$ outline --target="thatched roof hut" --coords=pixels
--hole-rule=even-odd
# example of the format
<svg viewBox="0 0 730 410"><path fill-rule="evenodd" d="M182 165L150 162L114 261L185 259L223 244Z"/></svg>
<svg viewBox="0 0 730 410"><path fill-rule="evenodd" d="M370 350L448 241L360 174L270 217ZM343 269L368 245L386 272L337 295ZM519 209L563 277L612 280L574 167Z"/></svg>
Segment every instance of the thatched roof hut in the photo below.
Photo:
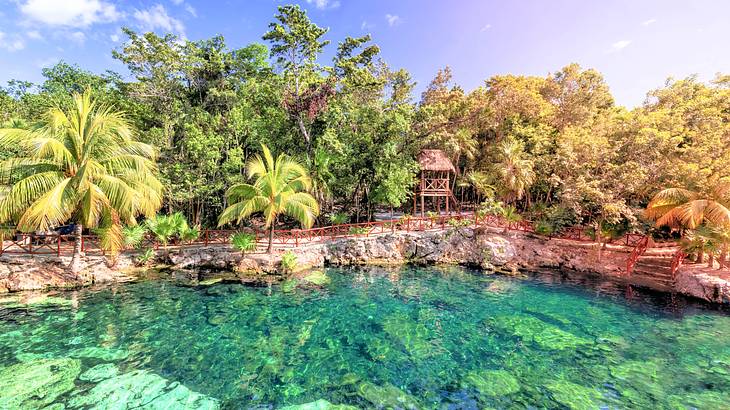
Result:
<svg viewBox="0 0 730 410"><path fill-rule="evenodd" d="M441 171L456 172L455 168L447 156L442 150L434 149L423 149L416 157L422 171Z"/></svg>

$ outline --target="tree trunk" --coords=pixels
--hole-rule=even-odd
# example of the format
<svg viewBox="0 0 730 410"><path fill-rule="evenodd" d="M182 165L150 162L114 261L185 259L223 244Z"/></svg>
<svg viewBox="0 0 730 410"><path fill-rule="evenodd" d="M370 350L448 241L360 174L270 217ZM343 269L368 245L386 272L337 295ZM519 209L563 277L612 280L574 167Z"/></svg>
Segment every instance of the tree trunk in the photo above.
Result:
<svg viewBox="0 0 730 410"><path fill-rule="evenodd" d="M704 248L700 248L697 252L697 257L696 261L698 264L702 264L704 261Z"/></svg>
<svg viewBox="0 0 730 410"><path fill-rule="evenodd" d="M722 269L726 267L727 263L728 244L727 243L723 243L721 250L721 252L719 258L719 268Z"/></svg>
<svg viewBox="0 0 730 410"><path fill-rule="evenodd" d="M82 251L82 242L83 224L76 224L74 231L75 240L74 245L74 250L71 262L69 266L70 272L76 275L81 271L82 267L81 263Z"/></svg>
<svg viewBox="0 0 730 410"><path fill-rule="evenodd" d="M269 231L269 241L267 249L267 253L270 254L272 253L273 249L273 244L274 230L275 220L271 225Z"/></svg>

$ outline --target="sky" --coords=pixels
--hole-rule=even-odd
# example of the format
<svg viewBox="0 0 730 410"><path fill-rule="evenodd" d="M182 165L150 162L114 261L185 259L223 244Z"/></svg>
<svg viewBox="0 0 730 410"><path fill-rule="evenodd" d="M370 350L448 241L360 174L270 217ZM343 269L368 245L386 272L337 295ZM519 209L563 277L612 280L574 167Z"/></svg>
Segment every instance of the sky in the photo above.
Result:
<svg viewBox="0 0 730 410"><path fill-rule="evenodd" d="M124 26L140 31L171 32L193 41L223 34L230 48L242 47L253 42L260 42L279 5L296 2L306 9L314 23L331 29L327 36L332 42L323 58L328 60L335 53L335 44L346 36L358 36L369 33L381 48L383 58L394 68L406 68L418 83L415 98L423 90L439 68L450 65L456 82L468 91L480 86L492 75L508 74L545 76L572 62L601 71L618 104L633 107L642 104L648 91L662 86L668 77L683 78L696 73L702 81L709 81L719 72L730 73L730 0L635 0L631 1L537 0L488 1L484 0L303 0L299 1L255 0L224 1L202 0L0 0L0 86L12 79L42 82L41 69L62 60L99 73L109 69L126 75L125 67L111 57L111 50L120 47L124 40L120 28Z"/></svg>

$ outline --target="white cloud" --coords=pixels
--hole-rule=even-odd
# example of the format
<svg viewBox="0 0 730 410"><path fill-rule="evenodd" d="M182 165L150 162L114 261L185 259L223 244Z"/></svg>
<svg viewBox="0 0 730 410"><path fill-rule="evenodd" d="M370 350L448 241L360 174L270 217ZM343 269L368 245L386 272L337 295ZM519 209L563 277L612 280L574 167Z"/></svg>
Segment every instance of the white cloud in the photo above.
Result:
<svg viewBox="0 0 730 410"><path fill-rule="evenodd" d="M25 47L25 43L21 37L17 35L12 36L12 38L6 36L5 32L0 32L0 48L9 52L13 52L23 50Z"/></svg>
<svg viewBox="0 0 730 410"><path fill-rule="evenodd" d="M135 10L133 16L138 22L142 29L148 31L153 31L159 29L177 34L185 38L185 29L184 25L181 21L169 16L165 7L160 4L158 4L146 10Z"/></svg>
<svg viewBox="0 0 730 410"><path fill-rule="evenodd" d="M50 25L78 27L86 27L92 24L115 21L121 18L121 13L117 10L115 5L101 0L28 0L20 4L20 11L30 20Z"/></svg>
<svg viewBox="0 0 730 410"><path fill-rule="evenodd" d="M182 4L183 2L183 0L171 0L171 1L174 5L178 5L178 6Z"/></svg>
<svg viewBox="0 0 730 410"><path fill-rule="evenodd" d="M611 50L617 52L622 50L631 44L632 40L621 40L616 42L611 45Z"/></svg>
<svg viewBox="0 0 730 410"><path fill-rule="evenodd" d="M321 10L328 9L332 9L336 8L340 6L340 4L339 0L306 0L308 4L314 4L316 8Z"/></svg>
<svg viewBox="0 0 730 410"><path fill-rule="evenodd" d="M389 26L393 27L401 23L402 19L397 15L385 14L385 18Z"/></svg>
<svg viewBox="0 0 730 410"><path fill-rule="evenodd" d="M68 39L80 45L81 45L85 42L86 38L85 34L83 32L79 31L75 31L75 32L70 33L67 35Z"/></svg>
<svg viewBox="0 0 730 410"><path fill-rule="evenodd" d="M484 32L490 29L492 26L491 24L487 24L483 26L480 31L483 32Z"/></svg>
<svg viewBox="0 0 730 410"><path fill-rule="evenodd" d="M112 42L119 42L120 38L120 36L118 34L114 33L115 34L111 34L110 37L109 37Z"/></svg>
<svg viewBox="0 0 730 410"><path fill-rule="evenodd" d="M42 40L43 38L39 31L35 30L30 30L32 31L28 31L26 34L29 39L38 40Z"/></svg>
<svg viewBox="0 0 730 410"><path fill-rule="evenodd" d="M185 9L186 11L194 17L197 17L197 12L195 8L189 4L186 4Z"/></svg>
<svg viewBox="0 0 730 410"><path fill-rule="evenodd" d="M375 28L375 24L369 22L364 20L363 22L362 20L361 27L360 25L361 30L371 30Z"/></svg>
<svg viewBox="0 0 730 410"><path fill-rule="evenodd" d="M656 22L657 20L653 18L648 20L647 20L641 23L644 26L648 26Z"/></svg>

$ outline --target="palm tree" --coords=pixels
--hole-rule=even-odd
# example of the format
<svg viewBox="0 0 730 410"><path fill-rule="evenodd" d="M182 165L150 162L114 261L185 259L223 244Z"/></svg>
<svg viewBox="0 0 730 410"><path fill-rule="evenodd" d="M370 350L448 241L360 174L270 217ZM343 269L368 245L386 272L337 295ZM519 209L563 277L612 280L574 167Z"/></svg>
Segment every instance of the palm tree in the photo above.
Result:
<svg viewBox="0 0 730 410"><path fill-rule="evenodd" d="M151 146L135 140L133 128L122 113L94 102L88 89L82 94L73 94L73 105L66 109L57 106L49 110L38 123L29 129L0 129L0 148L19 147L25 156L5 160L0 167L0 184L7 188L0 200L0 223L16 222L18 229L25 231L47 230L72 220L75 224L75 246L70 268L74 274L81 270L81 237L84 227L99 228L106 249L121 249L123 242L122 224L135 225L138 215L151 216L160 208L162 200L162 186L156 177L155 152Z"/></svg>
<svg viewBox="0 0 730 410"><path fill-rule="evenodd" d="M499 161L496 165L496 172L501 183L506 201L511 202L522 199L529 188L533 184L535 177L534 166L533 161L525 158L524 145L522 142L512 138L509 138L502 141L498 147L498 157Z"/></svg>
<svg viewBox="0 0 730 410"><path fill-rule="evenodd" d="M709 223L715 226L725 226L730 225L730 181L721 180L708 192L697 192L682 188L667 188L657 193L648 204L644 214L649 218L656 221L657 226L666 225L675 228L685 228L694 229L705 223Z"/></svg>
<svg viewBox="0 0 730 410"><path fill-rule="evenodd" d="M319 213L319 207L315 198L305 191L311 190L311 180L305 168L285 155L279 155L275 161L268 147L262 144L263 156L257 155L246 163L246 170L248 178L254 178L253 184L242 183L233 186L226 192L226 199L230 205L223 212L219 218L219 226L235 221L236 223L256 212L263 212L265 219L265 225L269 230L269 241L267 252L271 254L273 247L273 238L274 230L278 217L282 214L289 215L306 227L311 227Z"/></svg>

